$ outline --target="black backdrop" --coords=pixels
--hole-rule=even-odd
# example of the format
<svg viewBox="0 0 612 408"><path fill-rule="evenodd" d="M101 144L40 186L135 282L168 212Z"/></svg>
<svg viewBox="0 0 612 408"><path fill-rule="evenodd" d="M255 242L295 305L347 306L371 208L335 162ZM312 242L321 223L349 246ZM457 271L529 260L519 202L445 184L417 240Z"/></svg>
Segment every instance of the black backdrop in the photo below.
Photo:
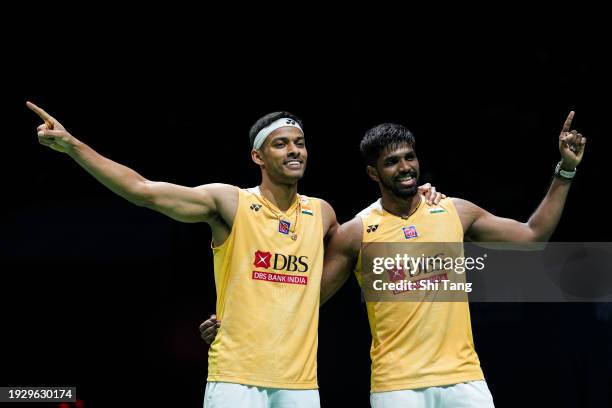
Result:
<svg viewBox="0 0 612 408"><path fill-rule="evenodd" d="M15 44L4 78L1 235L2 267L0 385L76 385L87 406L201 406L205 382L207 349L198 336L197 325L214 310L215 295L207 226L180 224L148 210L129 205L98 184L67 157L36 144L37 118L24 107L30 99L59 119L69 131L101 153L136 170L148 178L190 185L220 181L245 187L258 184L259 171L249 158L248 128L261 114L288 109L304 119L310 163L299 191L328 200L342 223L378 197L376 186L366 178L357 143L366 129L385 120L406 124L415 134L423 178L448 195L466 198L499 215L526 220L543 197L558 159L557 135L570 108L576 110L575 125L590 140L554 241L608 241L607 169L610 68L604 52L590 51L578 44L469 46L458 44L417 48L409 41L394 48L370 43L366 49L339 39L321 48L276 40L259 44L224 43L195 35L189 39L137 32L118 38L101 35L78 46L80 27L48 45L44 29L30 42ZM497 406L584 406L610 403L611 320L608 304L472 304L472 316L476 347ZM369 328L356 284L353 279L321 310L319 368L322 406L369 407Z"/></svg>

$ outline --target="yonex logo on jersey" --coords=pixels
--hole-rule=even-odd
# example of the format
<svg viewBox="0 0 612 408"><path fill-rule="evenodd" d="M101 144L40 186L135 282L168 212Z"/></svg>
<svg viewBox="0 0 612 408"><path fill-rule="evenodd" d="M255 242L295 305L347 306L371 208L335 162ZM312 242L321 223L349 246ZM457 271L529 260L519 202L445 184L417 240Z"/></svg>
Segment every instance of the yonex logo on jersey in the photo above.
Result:
<svg viewBox="0 0 612 408"><path fill-rule="evenodd" d="M255 267L264 268L269 268L270 266L270 261L273 255L269 252L257 251L255 253L254 265Z"/></svg>
<svg viewBox="0 0 612 408"><path fill-rule="evenodd" d="M369 225L366 231L367 231L367 233L375 232L377 229L379 225L377 224L375 225Z"/></svg>
<svg viewBox="0 0 612 408"><path fill-rule="evenodd" d="M278 230L279 232L284 234L288 234L290 230L290 222L282 220L279 220L279 225Z"/></svg>
<svg viewBox="0 0 612 408"><path fill-rule="evenodd" d="M251 204L250 209L256 211L256 212L259 211L262 206L263 205L257 204Z"/></svg>
<svg viewBox="0 0 612 408"><path fill-rule="evenodd" d="M404 227L402 228L404 233L405 238L408 239L414 238L418 237L417 231L415 226L411 226L407 227Z"/></svg>

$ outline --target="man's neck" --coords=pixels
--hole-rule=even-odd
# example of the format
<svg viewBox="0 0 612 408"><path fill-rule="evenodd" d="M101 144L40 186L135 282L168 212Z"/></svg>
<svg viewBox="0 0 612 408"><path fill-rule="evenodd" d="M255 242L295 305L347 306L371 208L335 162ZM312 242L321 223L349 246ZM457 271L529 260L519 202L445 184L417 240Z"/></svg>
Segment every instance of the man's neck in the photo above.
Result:
<svg viewBox="0 0 612 408"><path fill-rule="evenodd" d="M401 198L394 195L390 192L385 190L381 190L382 196L381 203L383 208L388 212L399 217L407 217L411 215L419 205L421 200L421 195L417 192L414 196L407 198Z"/></svg>
<svg viewBox="0 0 612 408"><path fill-rule="evenodd" d="M273 182L266 177L264 177L260 186L261 194L271 203L277 207L280 211L287 211L295 201L297 193L297 183L293 184L278 184Z"/></svg>

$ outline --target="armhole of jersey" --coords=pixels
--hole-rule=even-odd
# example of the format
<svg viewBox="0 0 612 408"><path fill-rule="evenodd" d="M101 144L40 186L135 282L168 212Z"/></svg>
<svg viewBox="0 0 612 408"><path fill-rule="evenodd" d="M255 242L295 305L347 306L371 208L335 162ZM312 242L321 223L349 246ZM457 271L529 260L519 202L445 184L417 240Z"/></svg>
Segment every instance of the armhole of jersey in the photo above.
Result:
<svg viewBox="0 0 612 408"><path fill-rule="evenodd" d="M316 202L316 206L315 210L320 214L319 220L318 221L322 239L323 241L325 238L325 234L323 222L323 212L322 207L321 200L317 198L308 197L309 200L313 200L313 202ZM304 214L300 214L300 216L304 216Z"/></svg>
<svg viewBox="0 0 612 408"><path fill-rule="evenodd" d="M367 244L366 233L367 223L366 221L374 210L382 208L380 204L380 199L374 202L364 209L357 213L356 217L360 219L362 225L361 232L361 242L357 262L354 269L354 273L357 279L360 286L361 286L361 280L360 276L358 276L361 271L362 267L362 248L364 244Z"/></svg>
<svg viewBox="0 0 612 408"><path fill-rule="evenodd" d="M361 242L358 254L357 260L353 268L353 272L355 276L360 287L361 287L361 277L358 275L361 273L362 265L362 248L365 241L365 224L366 224L364 220L365 216L360 212L355 216L360 220L362 225L361 232Z"/></svg>
<svg viewBox="0 0 612 408"><path fill-rule="evenodd" d="M211 249L216 252L222 249L226 246L235 233L236 228L240 218L243 189L238 188L238 200L236 209L236 213L234 214L234 218L230 232L227 237L221 245L215 246L211 236Z"/></svg>
<svg viewBox="0 0 612 408"><path fill-rule="evenodd" d="M238 225L241 219L241 207L243 200L243 195L246 192L242 189L238 187L238 200L236 212L234 216L234 220L229 235L221 245L214 247L212 245L212 239L211 241L211 245L214 256L216 256L223 251L229 251L227 248L234 239ZM224 317L225 304L228 298L228 282L231 275L231 270L229 270L220 278L224 281L218 285L215 281L217 295L216 306L216 310L215 312L220 319ZM229 256L227 252L222 256Z"/></svg>
<svg viewBox="0 0 612 408"><path fill-rule="evenodd" d="M322 200L318 198L304 195L300 195L302 201L302 205L307 204L311 206L317 220L319 230L321 234L323 241L325 237L324 230L323 219ZM303 213L304 210L302 209L302 214L298 214L302 218L308 215Z"/></svg>
<svg viewBox="0 0 612 408"><path fill-rule="evenodd" d="M459 231L461 232L462 238L464 233L463 228L463 226L457 210L453 202L453 198L452 197L448 197L444 200L447 200L448 205L452 212L453 212L456 224L458 224Z"/></svg>

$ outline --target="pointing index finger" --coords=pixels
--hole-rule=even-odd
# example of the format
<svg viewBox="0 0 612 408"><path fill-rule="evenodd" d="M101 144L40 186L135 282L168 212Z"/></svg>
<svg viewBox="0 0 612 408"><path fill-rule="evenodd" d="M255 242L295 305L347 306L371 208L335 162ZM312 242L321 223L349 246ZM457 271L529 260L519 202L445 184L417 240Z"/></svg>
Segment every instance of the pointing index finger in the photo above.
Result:
<svg viewBox="0 0 612 408"><path fill-rule="evenodd" d="M45 111L41 108L34 104L28 101L29 102L26 102L27 107L36 113L45 123L49 129L53 129L54 127L55 119Z"/></svg>
<svg viewBox="0 0 612 408"><path fill-rule="evenodd" d="M574 111L570 111L567 118L564 123L563 127L562 132L569 132L573 118L575 113Z"/></svg>

